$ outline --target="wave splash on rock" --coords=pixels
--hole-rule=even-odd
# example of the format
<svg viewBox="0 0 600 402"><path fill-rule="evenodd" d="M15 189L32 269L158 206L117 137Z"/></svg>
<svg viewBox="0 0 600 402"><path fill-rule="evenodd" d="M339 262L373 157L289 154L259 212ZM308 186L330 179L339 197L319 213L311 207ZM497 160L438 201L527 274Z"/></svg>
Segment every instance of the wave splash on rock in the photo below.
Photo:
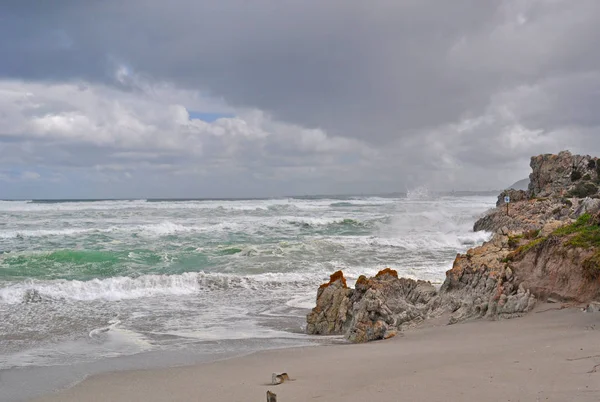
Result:
<svg viewBox="0 0 600 402"><path fill-rule="evenodd" d="M538 300L562 301L587 305L590 312L600 299L600 159L588 156L571 155L567 150L556 155L542 155L531 158L532 171L528 190L507 190L501 194L496 207L475 223L474 231L484 230L494 233L490 240L457 256L439 291L431 283L398 277L395 271L387 269L370 278L360 276L354 289L348 289L342 271L335 272L328 283L321 285L317 293L316 306L307 317L307 330L308 334L343 335L352 342L364 342L392 337L401 331L434 317L447 316L448 324L479 318L498 319L522 316L532 310ZM506 195L512 198L508 209L504 201Z"/></svg>

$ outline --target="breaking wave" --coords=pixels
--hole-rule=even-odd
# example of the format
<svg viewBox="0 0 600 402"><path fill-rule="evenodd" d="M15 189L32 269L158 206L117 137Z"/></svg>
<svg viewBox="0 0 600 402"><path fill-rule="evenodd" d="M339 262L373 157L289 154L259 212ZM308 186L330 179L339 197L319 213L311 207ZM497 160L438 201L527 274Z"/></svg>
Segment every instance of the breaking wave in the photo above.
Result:
<svg viewBox="0 0 600 402"><path fill-rule="evenodd" d="M0 303L13 304L27 302L37 302L65 300L86 301L99 300L112 301L169 295L188 295L203 291L238 289L258 290L279 289L283 286L289 288L297 288L312 285L319 282L327 274L318 275L307 273L267 273L250 276L245 276L199 272L188 272L183 274L163 275L144 275L137 277L115 277L85 281L73 280L58 280L44 281L30 280L0 288Z"/></svg>
<svg viewBox="0 0 600 402"><path fill-rule="evenodd" d="M93 228L86 229L82 228L72 228L48 230L13 230L0 232L0 239L11 239L62 236L66 237L84 234L105 233L127 233L150 237L155 236L164 236L181 233L227 231L239 229L241 226L235 223L230 223L208 224L203 226L193 225L188 226L176 223L166 221L161 223L124 226L115 226L103 229Z"/></svg>

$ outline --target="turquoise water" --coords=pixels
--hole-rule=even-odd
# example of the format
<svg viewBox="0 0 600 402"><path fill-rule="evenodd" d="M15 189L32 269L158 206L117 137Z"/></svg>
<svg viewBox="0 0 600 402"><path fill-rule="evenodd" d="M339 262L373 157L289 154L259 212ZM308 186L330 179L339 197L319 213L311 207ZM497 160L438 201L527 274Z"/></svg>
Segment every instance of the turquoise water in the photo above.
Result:
<svg viewBox="0 0 600 402"><path fill-rule="evenodd" d="M306 312L313 306L317 288L334 270L343 269L350 282L362 274L372 274L385 267L395 268L402 275L441 283L456 254L485 240L486 233L473 233L471 228L475 218L496 203L492 197L397 197L346 197L342 199L329 198L209 201L166 200L150 202L145 200L78 202L54 202L0 201L0 369L34 366L62 365L161 350L193 350L213 341L270 339L307 340L303 334Z"/></svg>

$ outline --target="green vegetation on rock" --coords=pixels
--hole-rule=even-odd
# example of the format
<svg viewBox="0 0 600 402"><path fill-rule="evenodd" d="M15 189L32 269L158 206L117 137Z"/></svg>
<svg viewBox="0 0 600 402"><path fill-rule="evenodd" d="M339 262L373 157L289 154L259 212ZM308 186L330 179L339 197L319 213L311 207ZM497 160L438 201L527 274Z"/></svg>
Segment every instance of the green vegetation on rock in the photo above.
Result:
<svg viewBox="0 0 600 402"><path fill-rule="evenodd" d="M539 237L539 231L531 231L521 235L509 237L509 245L512 249L516 247L520 239L534 239L531 241L518 247L505 258L505 262L511 261L543 243L551 237L558 237L573 236L563 244L568 247L588 249L593 248L600 248L600 227L590 214L582 214L574 223L558 228L549 237ZM596 258L590 258L588 265L596 262L600 262L600 249ZM600 263L597 268L600 269Z"/></svg>
<svg viewBox="0 0 600 402"><path fill-rule="evenodd" d="M598 187L592 182L587 181L585 182L581 182L576 185L569 193L570 198L571 197L584 198L596 194L598 191Z"/></svg>
<svg viewBox="0 0 600 402"><path fill-rule="evenodd" d="M583 266L584 272L589 278L596 279L600 277L600 251L596 251L592 256L583 261Z"/></svg>
<svg viewBox="0 0 600 402"><path fill-rule="evenodd" d="M556 236L563 236L578 232L583 228L588 225L592 218L593 217L588 213L581 215L573 224L563 226L555 230L552 234Z"/></svg>

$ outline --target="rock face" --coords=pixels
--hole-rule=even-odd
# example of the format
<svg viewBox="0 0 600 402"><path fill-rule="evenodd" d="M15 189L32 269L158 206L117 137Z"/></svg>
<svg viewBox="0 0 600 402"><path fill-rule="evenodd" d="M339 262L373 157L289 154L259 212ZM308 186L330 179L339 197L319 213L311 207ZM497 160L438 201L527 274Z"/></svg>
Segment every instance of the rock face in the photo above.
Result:
<svg viewBox="0 0 600 402"><path fill-rule="evenodd" d="M436 295L436 290L429 282L419 281L398 277L395 271L387 269L378 273L375 277L369 278L362 276L358 279L354 289L348 289L345 285L345 280L340 270L330 277L330 282L320 287L317 296L317 305L307 317L307 333L312 334L344 335L353 342L364 342L392 337L401 327L411 325L424 319L429 309L429 304Z"/></svg>
<svg viewBox="0 0 600 402"><path fill-rule="evenodd" d="M351 298L353 307L352 312L353 317L347 335L348 340L355 342L363 342L395 336L397 331L402 328L416 323L424 319L429 309L428 303L436 296L436 290L429 282L419 281L403 278L398 278L396 271L385 269L372 278L360 277L356 283L355 290Z"/></svg>
<svg viewBox="0 0 600 402"><path fill-rule="evenodd" d="M596 309L600 300L600 197L598 193L600 162L596 157L572 155L566 151L556 155L540 155L531 159L532 172L528 191L507 190L500 195L497 206L474 224L474 230L485 230L494 233L489 241L457 256L439 292L428 282L399 278L395 271L388 269L381 271L374 278L359 277L354 290L348 288L342 273L338 271L318 290L316 306L307 318L309 334L339 334L354 342L363 342L391 337L400 331L433 317L448 316L449 324L477 318L510 318L525 314L533 308L537 300L553 299L587 304L590 311ZM503 203L504 195L510 195L511 201L507 212Z"/></svg>
<svg viewBox="0 0 600 402"><path fill-rule="evenodd" d="M506 196L510 196L510 202L517 202L529 199L529 192L524 190L507 189L500 193L497 200L496 205L498 207L505 204L504 200Z"/></svg>
<svg viewBox="0 0 600 402"><path fill-rule="evenodd" d="M511 231L526 231L539 229L548 223L554 221L559 221L563 223L567 223L577 217L576 212L581 203L579 199L565 199L549 198L547 199L534 199L517 202L511 202L508 209L508 213L505 205L496 208L490 211L483 217L475 222L474 227L474 231L481 231L496 232L503 229Z"/></svg>
<svg viewBox="0 0 600 402"><path fill-rule="evenodd" d="M445 280L440 290L440 302L441 310L451 312L449 323L454 323L473 318L510 318L523 315L529 311L535 306L536 298L527 289L520 285L520 281L511 268L506 265L499 257L505 258L510 252L508 241L508 236L499 235L480 247L469 250L466 255L458 255L451 270L447 272Z"/></svg>
<svg viewBox="0 0 600 402"><path fill-rule="evenodd" d="M340 335L345 333L349 327L352 316L349 310L350 306L350 297L354 291L347 287L345 278L340 270L330 276L330 281L320 286L317 293L317 301L316 306L307 317L307 332L310 334L333 335Z"/></svg>
<svg viewBox="0 0 600 402"><path fill-rule="evenodd" d="M530 176L529 193L534 197L577 197L581 198L598 194L598 188L600 169L597 157L574 155L567 151L563 151L556 155L548 154L532 157L530 165L532 169Z"/></svg>
<svg viewBox="0 0 600 402"><path fill-rule="evenodd" d="M539 298L544 300L550 298L558 300L585 303L595 300L600 300L600 278L589 275L586 269L586 263L594 254L593 250L567 246L568 240L555 236L551 236L534 247L529 252L524 253L509 264L513 271L518 274L520 283Z"/></svg>

